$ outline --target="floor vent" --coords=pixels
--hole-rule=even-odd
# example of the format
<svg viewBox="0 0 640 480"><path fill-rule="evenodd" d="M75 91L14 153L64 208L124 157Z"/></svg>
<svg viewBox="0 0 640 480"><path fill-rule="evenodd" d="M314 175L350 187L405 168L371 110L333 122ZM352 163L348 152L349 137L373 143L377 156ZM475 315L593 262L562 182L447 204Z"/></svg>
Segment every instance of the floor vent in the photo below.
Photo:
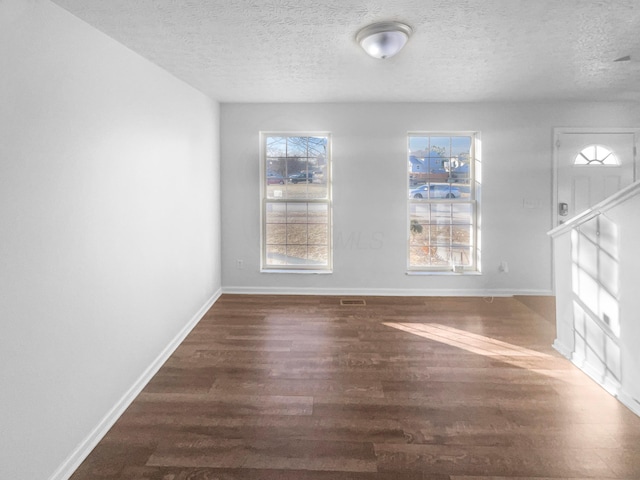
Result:
<svg viewBox="0 0 640 480"><path fill-rule="evenodd" d="M340 301L340 305L343 306L365 306L366 304L365 300L363 299L341 299Z"/></svg>

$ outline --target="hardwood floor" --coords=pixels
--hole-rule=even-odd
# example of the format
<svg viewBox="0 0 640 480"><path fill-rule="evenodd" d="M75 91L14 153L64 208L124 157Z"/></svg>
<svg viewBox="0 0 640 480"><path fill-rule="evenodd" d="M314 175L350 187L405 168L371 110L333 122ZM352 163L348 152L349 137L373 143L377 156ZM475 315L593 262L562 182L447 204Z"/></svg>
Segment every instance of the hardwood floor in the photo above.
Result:
<svg viewBox="0 0 640 480"><path fill-rule="evenodd" d="M223 295L74 474L72 480L142 479L159 480L395 480L610 479L640 479L640 420L551 348L555 326L513 298L366 297L366 306L340 306L340 297Z"/></svg>

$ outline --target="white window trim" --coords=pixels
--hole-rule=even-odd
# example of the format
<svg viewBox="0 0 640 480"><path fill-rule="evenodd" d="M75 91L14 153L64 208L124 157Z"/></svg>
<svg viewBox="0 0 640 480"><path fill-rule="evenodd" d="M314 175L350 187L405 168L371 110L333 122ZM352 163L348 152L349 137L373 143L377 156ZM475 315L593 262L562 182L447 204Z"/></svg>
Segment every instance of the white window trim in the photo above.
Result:
<svg viewBox="0 0 640 480"><path fill-rule="evenodd" d="M410 189L410 176L406 174L405 194L407 199L406 222L406 274L410 276L433 275L482 275L481 267L480 218L481 153L481 147L480 132L476 131L411 131L406 134L407 146L407 153L405 157L405 165L409 154L408 145L410 137L418 136L427 137L445 137L468 136L472 138L472 152L470 166L470 200L436 200L418 201L409 197L407 193ZM471 265L460 268L453 265L429 266L410 266L411 233L411 205L417 203L470 204L472 212L472 238L471 242L473 257Z"/></svg>
<svg viewBox="0 0 640 480"><path fill-rule="evenodd" d="M259 135L260 209L260 273L299 274L333 274L333 220L332 181L332 140L331 133L326 131L260 131ZM268 202L277 203L324 204L328 205L328 262L328 266L306 265L295 266L287 265L266 266L266 206ZM297 199L268 199L266 189L266 137L327 137L327 163L325 175L327 179L327 199L309 199L305 200Z"/></svg>

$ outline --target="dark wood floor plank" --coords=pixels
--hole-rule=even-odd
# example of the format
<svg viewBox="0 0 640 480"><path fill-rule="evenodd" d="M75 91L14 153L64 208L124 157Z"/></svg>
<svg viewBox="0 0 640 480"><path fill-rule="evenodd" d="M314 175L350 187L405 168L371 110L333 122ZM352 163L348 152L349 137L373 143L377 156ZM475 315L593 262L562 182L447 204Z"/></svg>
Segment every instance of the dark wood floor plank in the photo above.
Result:
<svg viewBox="0 0 640 480"><path fill-rule="evenodd" d="M611 475L611 469L596 453L595 449L530 449L478 446L455 447L447 445L400 445L385 444L376 446L380 471L411 471L415 470L427 473L456 475L454 474L499 475L514 477L525 476L550 476L563 478L570 477L603 478Z"/></svg>
<svg viewBox="0 0 640 480"><path fill-rule="evenodd" d="M312 415L313 401L312 396L292 395L239 395L232 393L220 392L216 394L156 393L149 393L143 392L137 398L135 404L130 407L131 412L144 412L171 416L189 412L200 412L202 416L213 417L247 416L262 415L279 415L283 416Z"/></svg>
<svg viewBox="0 0 640 480"><path fill-rule="evenodd" d="M262 469L240 468L236 469L218 468L187 468L165 467L130 467L124 470L120 477L101 477L101 480L298 480L302 479L309 480L450 480L449 475L426 475L419 472L406 472L399 476L397 473L364 472L343 472L306 470Z"/></svg>
<svg viewBox="0 0 640 480"><path fill-rule="evenodd" d="M204 317L74 474L72 480L518 480L640 479L640 420L552 349L554 325L513 298L364 297L365 306L340 306L340 297L223 295Z"/></svg>

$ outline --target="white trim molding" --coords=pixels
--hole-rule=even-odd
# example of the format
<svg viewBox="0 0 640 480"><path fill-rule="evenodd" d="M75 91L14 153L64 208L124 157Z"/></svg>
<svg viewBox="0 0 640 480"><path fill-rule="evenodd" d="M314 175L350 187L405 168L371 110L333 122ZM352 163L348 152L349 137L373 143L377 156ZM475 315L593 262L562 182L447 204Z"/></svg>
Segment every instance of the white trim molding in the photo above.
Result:
<svg viewBox="0 0 640 480"><path fill-rule="evenodd" d="M640 416L640 401L634 398L630 395L623 389L619 391L617 396L618 400L630 410L637 415Z"/></svg>
<svg viewBox="0 0 640 480"><path fill-rule="evenodd" d="M339 296L422 296L426 297L433 296L484 297L508 297L519 295L548 296L554 294L549 290L525 290L503 289L435 289L431 288L413 289L351 288L324 288L284 287L252 287L230 286L222 289L224 294L282 295L316 295Z"/></svg>
<svg viewBox="0 0 640 480"><path fill-rule="evenodd" d="M161 367L222 294L222 289L218 289L159 354L115 405L111 408L91 432L58 468L48 480L68 480L75 471L115 423Z"/></svg>
<svg viewBox="0 0 640 480"><path fill-rule="evenodd" d="M552 346L556 351L566 358L570 360L572 360L572 353L570 348L569 348L561 342L560 342L558 338L556 338Z"/></svg>

